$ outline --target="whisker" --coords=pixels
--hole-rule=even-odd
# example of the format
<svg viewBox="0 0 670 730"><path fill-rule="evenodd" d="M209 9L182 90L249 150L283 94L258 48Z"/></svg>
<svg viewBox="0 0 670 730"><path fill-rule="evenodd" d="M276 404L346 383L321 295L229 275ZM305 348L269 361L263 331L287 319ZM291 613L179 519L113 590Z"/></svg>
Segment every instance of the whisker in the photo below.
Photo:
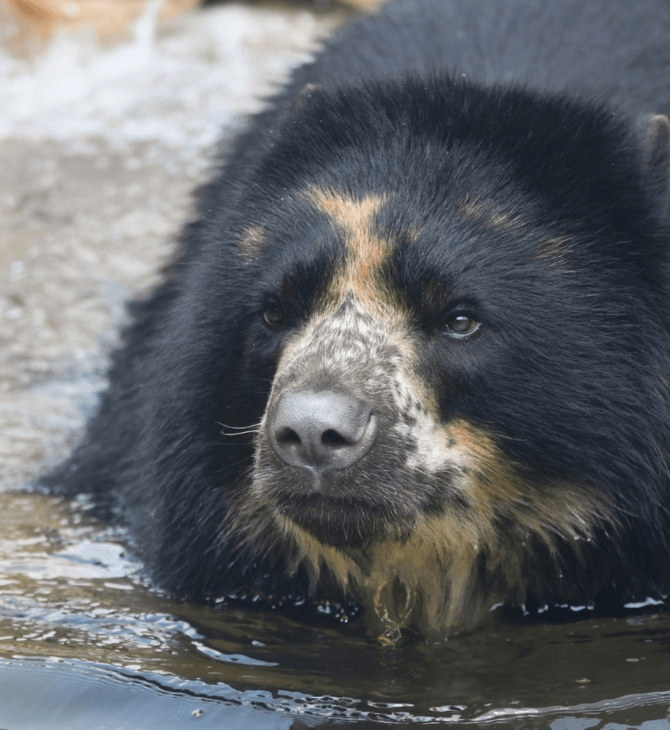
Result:
<svg viewBox="0 0 670 730"><path fill-rule="evenodd" d="M221 435L232 437L235 436L240 436L248 434L256 434L260 432L260 429L252 429L254 430L240 431L242 432L232 433L228 433L223 430L220 431Z"/></svg>
<svg viewBox="0 0 670 730"><path fill-rule="evenodd" d="M225 428L235 430L242 430L256 428L256 429L260 427L261 423L251 424L244 426L240 426L240 427L228 425L221 422L215 422L215 425L219 425Z"/></svg>
<svg viewBox="0 0 670 730"><path fill-rule="evenodd" d="M214 422L218 425L224 428L220 431L221 435L229 437L246 435L251 434L258 434L260 431L260 422L256 424L252 424L240 427L228 425L220 422ZM230 429L230 432L229 432L224 429Z"/></svg>

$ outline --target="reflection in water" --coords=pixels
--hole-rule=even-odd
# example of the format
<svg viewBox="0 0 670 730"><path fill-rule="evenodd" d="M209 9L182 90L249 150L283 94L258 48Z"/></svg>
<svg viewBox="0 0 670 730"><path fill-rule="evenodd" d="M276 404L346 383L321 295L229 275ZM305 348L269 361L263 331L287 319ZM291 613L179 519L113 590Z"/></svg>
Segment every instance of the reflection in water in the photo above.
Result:
<svg viewBox="0 0 670 730"><path fill-rule="evenodd" d="M99 728L113 719L113 728L172 728L199 718L198 727L290 727L298 720L309 727L334 720L376 723L511 724L515 727L550 727L554 730L643 725L648 730L670 729L667 719L670 702L670 616L654 615L550 625L519 625L452 638L447 644L431 647L410 639L400 646L384 647L369 642L356 622L341 627L332 616L310 622L285 614L177 602L151 588L141 576L141 566L125 553L121 533L90 520L85 499L71 505L59 498L31 493L0 493L2 524L0 556L0 728Z"/></svg>

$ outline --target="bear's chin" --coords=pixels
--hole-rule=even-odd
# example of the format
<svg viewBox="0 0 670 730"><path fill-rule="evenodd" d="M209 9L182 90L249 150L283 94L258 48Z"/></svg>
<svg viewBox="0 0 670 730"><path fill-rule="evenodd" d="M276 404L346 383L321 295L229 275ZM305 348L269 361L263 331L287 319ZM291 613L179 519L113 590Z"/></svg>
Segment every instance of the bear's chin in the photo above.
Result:
<svg viewBox="0 0 670 730"><path fill-rule="evenodd" d="M338 548L361 549L384 538L386 534L386 528L373 514L370 506L359 502L337 499L321 495L293 498L282 506L281 511L285 517L323 544Z"/></svg>

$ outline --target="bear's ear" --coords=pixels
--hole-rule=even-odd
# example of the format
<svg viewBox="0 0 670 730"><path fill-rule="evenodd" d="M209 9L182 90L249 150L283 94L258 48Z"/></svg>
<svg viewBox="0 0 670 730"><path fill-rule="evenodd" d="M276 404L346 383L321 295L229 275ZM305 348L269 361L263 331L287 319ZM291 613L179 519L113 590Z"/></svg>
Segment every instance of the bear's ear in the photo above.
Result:
<svg viewBox="0 0 670 730"><path fill-rule="evenodd" d="M660 114L649 115L645 120L646 124L646 142L644 152L644 165L645 181L647 188L658 203L661 212L667 212L670 202L670 121L667 116Z"/></svg>
<svg viewBox="0 0 670 730"><path fill-rule="evenodd" d="M293 99L290 104L285 113L285 121L291 121L305 104L309 101L310 98L320 93L322 88L320 85L313 83L307 83Z"/></svg>

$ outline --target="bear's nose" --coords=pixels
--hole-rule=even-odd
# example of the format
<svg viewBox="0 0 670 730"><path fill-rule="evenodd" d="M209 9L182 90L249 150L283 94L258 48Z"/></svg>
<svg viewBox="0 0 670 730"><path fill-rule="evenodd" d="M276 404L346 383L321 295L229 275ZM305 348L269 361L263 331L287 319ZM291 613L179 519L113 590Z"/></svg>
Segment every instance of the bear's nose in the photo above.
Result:
<svg viewBox="0 0 670 730"><path fill-rule="evenodd" d="M378 436L378 418L367 403L347 393L325 390L317 391L286 391L280 397L268 425L269 440L277 456L287 464L319 471L344 469L359 461L372 447Z"/></svg>

